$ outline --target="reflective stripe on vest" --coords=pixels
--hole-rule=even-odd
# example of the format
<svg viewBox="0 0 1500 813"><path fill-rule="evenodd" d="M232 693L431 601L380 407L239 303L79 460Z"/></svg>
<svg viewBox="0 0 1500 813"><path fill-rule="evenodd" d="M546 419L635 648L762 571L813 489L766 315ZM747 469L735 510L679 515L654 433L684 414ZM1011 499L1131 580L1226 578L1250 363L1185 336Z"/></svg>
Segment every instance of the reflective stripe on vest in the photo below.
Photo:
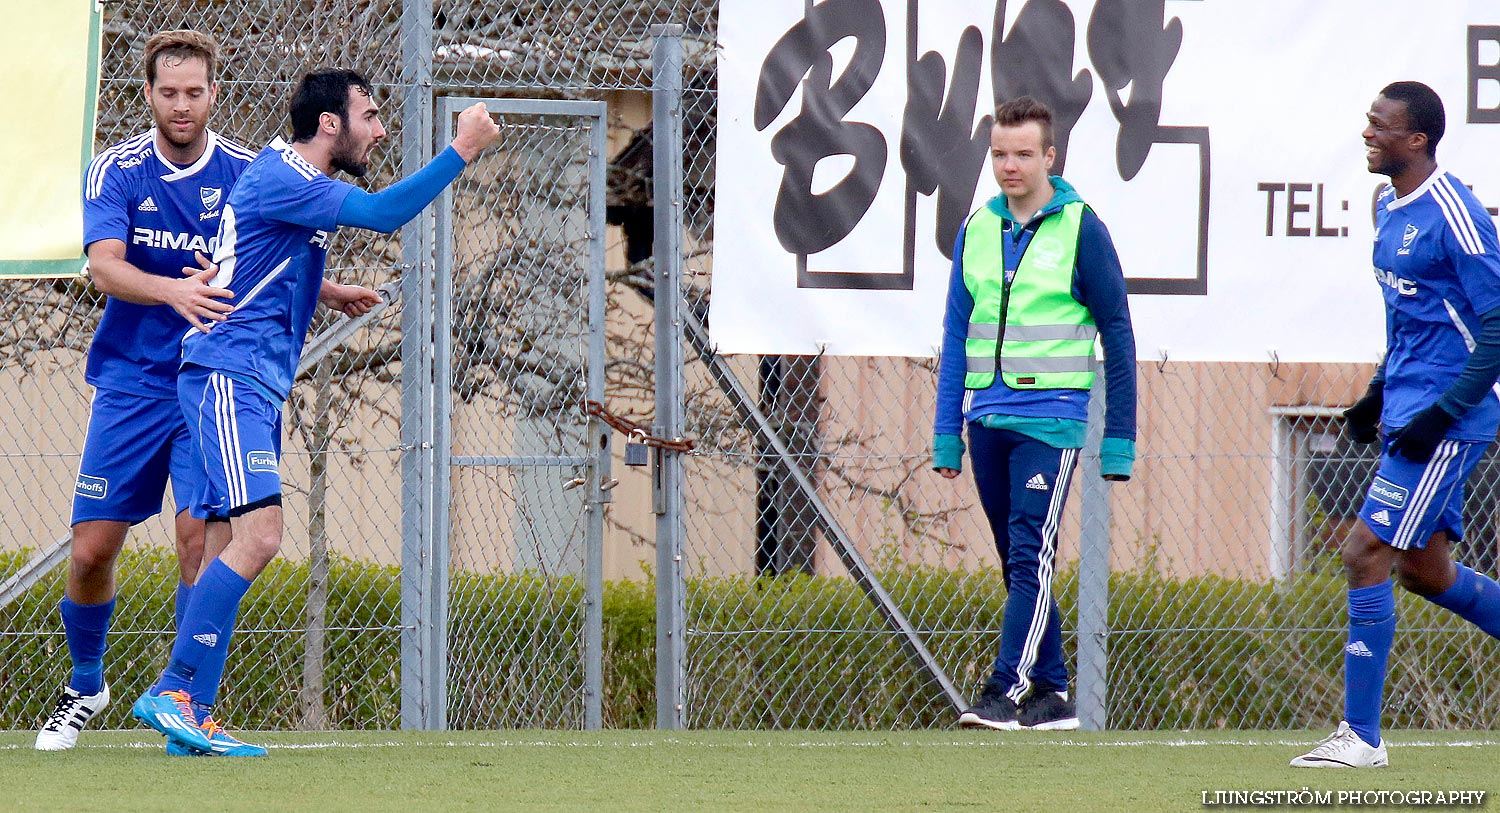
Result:
<svg viewBox="0 0 1500 813"><path fill-rule="evenodd" d="M1089 389L1093 382L1094 342L1098 331L1090 312L1071 295L1084 203L1076 202L1045 218L1032 238L1009 285L1003 275L1005 246L1002 219L987 206L974 213L966 223L963 256L963 278L974 302L966 340L966 389L983 389L992 386L997 368L1007 386L1016 389Z"/></svg>

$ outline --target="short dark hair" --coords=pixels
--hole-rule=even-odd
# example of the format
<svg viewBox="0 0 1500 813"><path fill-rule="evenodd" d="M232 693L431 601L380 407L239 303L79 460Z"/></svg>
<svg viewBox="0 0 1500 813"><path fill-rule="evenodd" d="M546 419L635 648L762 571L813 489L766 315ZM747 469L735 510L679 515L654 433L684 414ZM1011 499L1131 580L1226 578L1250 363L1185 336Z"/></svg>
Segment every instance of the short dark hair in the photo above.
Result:
<svg viewBox="0 0 1500 813"><path fill-rule="evenodd" d="M1428 156L1435 158L1437 145L1445 133L1445 111L1441 99L1433 89L1423 83L1412 81L1401 81L1387 85L1381 92L1381 96L1391 100L1403 102L1406 106L1407 129L1425 134L1428 138L1427 147Z"/></svg>
<svg viewBox="0 0 1500 813"><path fill-rule="evenodd" d="M367 95L373 95L372 85L364 76L353 70L338 69L312 72L305 75L299 83L293 94L289 107L292 126L293 142L306 142L317 134L321 113L331 113L338 115L341 121L347 123L349 94L351 88L358 89Z"/></svg>
<svg viewBox="0 0 1500 813"><path fill-rule="evenodd" d="M1040 125L1042 137L1042 146L1044 150L1053 147L1053 113L1046 104L1030 96L1022 96L1003 103L996 108L994 122L996 126L1013 127L1029 122L1036 122Z"/></svg>
<svg viewBox="0 0 1500 813"><path fill-rule="evenodd" d="M211 35L193 30L184 29L159 32L148 39L143 57L145 76L148 85L155 85L159 59L163 57L173 58L179 62L195 58L205 62L207 80L211 83L215 81L218 45Z"/></svg>

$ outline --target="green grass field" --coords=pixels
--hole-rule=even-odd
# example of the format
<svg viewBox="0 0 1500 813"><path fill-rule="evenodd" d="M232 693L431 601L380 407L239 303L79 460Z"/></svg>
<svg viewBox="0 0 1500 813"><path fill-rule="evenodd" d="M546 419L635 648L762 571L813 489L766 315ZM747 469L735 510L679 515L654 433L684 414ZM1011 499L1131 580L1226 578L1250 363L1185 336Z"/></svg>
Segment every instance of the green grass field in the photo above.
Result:
<svg viewBox="0 0 1500 813"><path fill-rule="evenodd" d="M1395 732L1389 736L1392 768L1366 771L1311 771L1286 768L1287 760L1326 732L1146 732L1043 734L1027 732L580 732L524 731L425 733L385 732L279 733L245 737L272 747L266 759L167 758L160 737L145 731L86 732L75 751L49 754L32 751L30 732L0 733L0 808L7 810L127 811L205 810L392 811L474 810L707 811L816 810L1138 811L1203 810L1203 790L1500 790L1500 736L1454 732Z"/></svg>

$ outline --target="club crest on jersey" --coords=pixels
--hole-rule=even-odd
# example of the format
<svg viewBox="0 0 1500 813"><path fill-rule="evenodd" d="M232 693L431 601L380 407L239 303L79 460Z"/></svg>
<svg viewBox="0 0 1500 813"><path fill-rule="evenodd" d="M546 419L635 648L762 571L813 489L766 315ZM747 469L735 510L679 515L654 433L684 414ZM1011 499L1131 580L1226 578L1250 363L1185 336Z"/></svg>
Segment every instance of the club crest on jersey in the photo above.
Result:
<svg viewBox="0 0 1500 813"><path fill-rule="evenodd" d="M222 199L222 188L214 187L200 187L200 198L203 205L207 210L212 210L216 208Z"/></svg>
<svg viewBox="0 0 1500 813"><path fill-rule="evenodd" d="M1409 247L1419 233L1419 229L1415 225L1408 223L1403 234L1403 248Z"/></svg>

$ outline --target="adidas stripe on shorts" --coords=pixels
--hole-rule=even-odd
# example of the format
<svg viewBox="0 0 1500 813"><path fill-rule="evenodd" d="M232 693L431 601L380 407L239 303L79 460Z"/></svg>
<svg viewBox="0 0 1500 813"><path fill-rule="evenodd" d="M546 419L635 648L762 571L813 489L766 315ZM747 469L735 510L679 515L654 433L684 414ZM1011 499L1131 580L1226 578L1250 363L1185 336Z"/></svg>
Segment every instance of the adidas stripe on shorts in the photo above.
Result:
<svg viewBox="0 0 1500 813"><path fill-rule="evenodd" d="M1462 507L1466 482L1483 455L1488 443L1451 440L1441 441L1429 463L1418 463L1390 452L1390 439L1384 442L1378 469L1368 488L1359 517L1382 541L1397 549L1422 549L1433 534L1445 531L1451 540L1461 540L1463 532Z"/></svg>
<svg viewBox="0 0 1500 813"><path fill-rule="evenodd" d="M198 499L201 509L215 515L235 515L235 509L282 494L279 466L281 443L281 408L252 386L218 372L194 365L186 365L178 376L179 401L206 474L206 481Z"/></svg>

